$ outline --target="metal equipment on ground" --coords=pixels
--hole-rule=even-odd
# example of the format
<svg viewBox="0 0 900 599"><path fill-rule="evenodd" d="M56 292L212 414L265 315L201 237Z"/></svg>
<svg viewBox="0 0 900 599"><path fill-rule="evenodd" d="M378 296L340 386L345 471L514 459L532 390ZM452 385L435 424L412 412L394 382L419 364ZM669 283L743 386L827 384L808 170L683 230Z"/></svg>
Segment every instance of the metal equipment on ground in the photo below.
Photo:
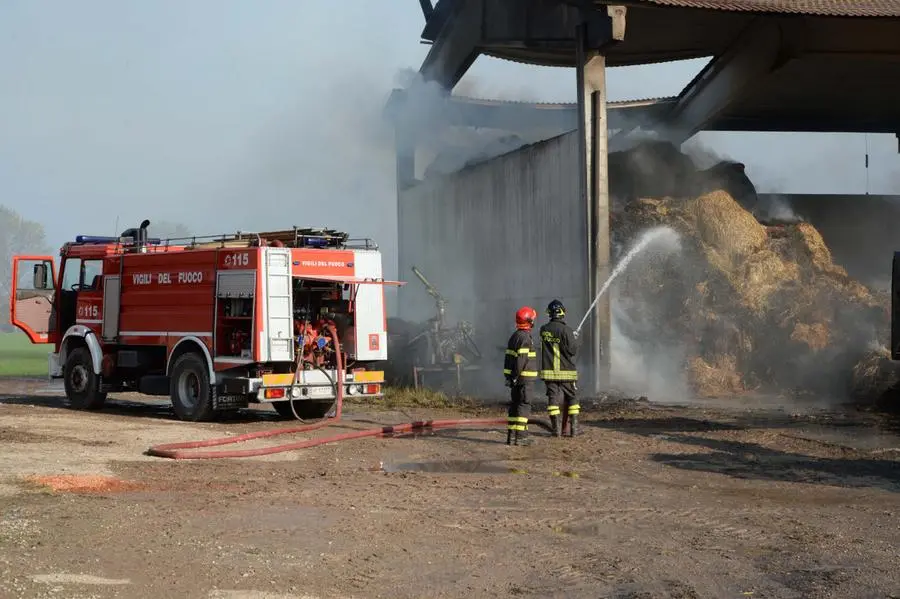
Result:
<svg viewBox="0 0 900 599"><path fill-rule="evenodd" d="M471 324L465 321L460 321L454 326L448 326L445 321L447 301L417 267L413 266L412 271L425 287L426 291L435 301L435 316L428 320L426 328L410 339L407 344L407 351L413 352L413 377L414 387L418 388L425 384L426 374L433 373L443 380L448 374L454 377L456 390L461 391L463 372L477 371L481 369L480 363L482 356L473 338L474 330Z"/></svg>

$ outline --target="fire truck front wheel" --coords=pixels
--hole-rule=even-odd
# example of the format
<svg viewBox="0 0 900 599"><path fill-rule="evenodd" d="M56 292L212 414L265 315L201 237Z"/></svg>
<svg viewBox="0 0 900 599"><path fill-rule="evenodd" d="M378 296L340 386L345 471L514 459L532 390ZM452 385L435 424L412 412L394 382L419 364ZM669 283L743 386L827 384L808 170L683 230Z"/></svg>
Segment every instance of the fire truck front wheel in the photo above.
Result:
<svg viewBox="0 0 900 599"><path fill-rule="evenodd" d="M81 410L93 410L100 409L104 404L108 394L100 391L100 375L94 373L91 354L87 347L77 347L69 353L65 363L64 376L64 384L66 395L72 407Z"/></svg>
<svg viewBox="0 0 900 599"><path fill-rule="evenodd" d="M203 358L196 353L187 353L177 358L173 366L170 382L170 395L174 410L179 419L186 421L206 421L214 419L216 413L214 409L214 400L215 388L210 384L208 367Z"/></svg>

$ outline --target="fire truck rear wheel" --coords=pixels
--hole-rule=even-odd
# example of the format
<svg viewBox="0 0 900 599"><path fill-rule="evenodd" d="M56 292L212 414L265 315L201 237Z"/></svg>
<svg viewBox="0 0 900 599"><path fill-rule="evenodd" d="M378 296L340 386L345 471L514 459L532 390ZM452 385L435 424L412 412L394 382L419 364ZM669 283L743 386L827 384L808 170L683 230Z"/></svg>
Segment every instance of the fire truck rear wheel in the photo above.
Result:
<svg viewBox="0 0 900 599"><path fill-rule="evenodd" d="M66 395L72 407L81 410L96 410L102 408L108 395L100 391L101 377L93 371L93 363L90 352L87 347L77 347L69 353L65 363L64 372L64 384Z"/></svg>
<svg viewBox="0 0 900 599"><path fill-rule="evenodd" d="M170 381L170 395L174 410L180 420L197 422L213 420L217 414L214 409L214 399L215 389L210 384L208 366L202 357L194 353L187 353L177 358L173 366Z"/></svg>

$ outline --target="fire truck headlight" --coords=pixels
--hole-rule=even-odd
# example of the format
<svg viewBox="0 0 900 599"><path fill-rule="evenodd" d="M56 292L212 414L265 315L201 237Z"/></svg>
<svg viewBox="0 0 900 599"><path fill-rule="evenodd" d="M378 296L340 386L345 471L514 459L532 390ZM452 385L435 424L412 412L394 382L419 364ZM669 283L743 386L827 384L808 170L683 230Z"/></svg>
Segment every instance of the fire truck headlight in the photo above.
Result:
<svg viewBox="0 0 900 599"><path fill-rule="evenodd" d="M300 398L302 392L300 387L296 386L291 389L291 396L295 399Z"/></svg>
<svg viewBox="0 0 900 599"><path fill-rule="evenodd" d="M351 385L347 387L347 391L349 395L356 395L360 393L360 389L358 385Z"/></svg>

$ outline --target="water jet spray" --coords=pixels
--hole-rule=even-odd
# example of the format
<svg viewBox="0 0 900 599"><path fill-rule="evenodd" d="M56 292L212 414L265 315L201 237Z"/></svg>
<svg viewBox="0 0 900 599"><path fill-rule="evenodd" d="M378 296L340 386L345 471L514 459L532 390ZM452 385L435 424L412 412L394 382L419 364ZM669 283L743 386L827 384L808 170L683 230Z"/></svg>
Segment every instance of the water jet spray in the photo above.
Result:
<svg viewBox="0 0 900 599"><path fill-rule="evenodd" d="M643 233L606 280L598 292L575 330L575 335L579 335L583 326L593 311L600 298L609 288L614 280L623 272L634 257L655 243L665 244L667 250L672 251L679 249L679 235L673 228L661 226L652 228Z"/></svg>

